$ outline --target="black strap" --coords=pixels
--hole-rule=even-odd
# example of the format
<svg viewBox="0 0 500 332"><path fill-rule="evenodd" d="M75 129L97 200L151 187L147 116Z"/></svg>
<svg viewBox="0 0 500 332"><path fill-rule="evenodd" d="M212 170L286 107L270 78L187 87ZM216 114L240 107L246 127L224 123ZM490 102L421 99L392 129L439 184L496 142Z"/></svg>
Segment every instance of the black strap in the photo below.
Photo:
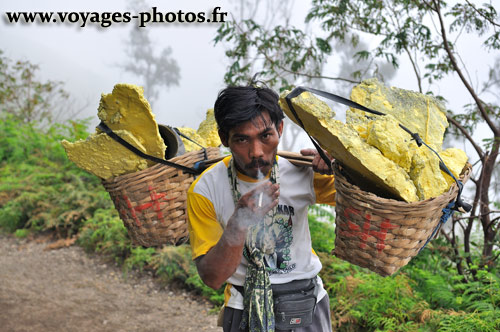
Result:
<svg viewBox="0 0 500 332"><path fill-rule="evenodd" d="M387 115L384 113L373 110L357 103L353 101L331 93L313 88L301 87L297 87L288 94L285 98L287 105L300 126L301 126L310 138L323 160L330 166L331 162L317 142L309 135L293 106L291 99L296 97L306 91L316 94L328 99L360 110L366 112L377 115ZM461 200L461 195L463 186L462 182L456 179L456 178L447 167L442 159L436 151L434 150L421 139L418 133L413 132L401 124L398 125L409 134L416 142L418 146L424 145L437 155L440 161L439 165L442 170L452 177L452 178L456 183L459 189L456 201L455 208L456 210L463 209L468 212L471 210L472 206Z"/></svg>
<svg viewBox="0 0 500 332"><path fill-rule="evenodd" d="M146 159L172 167L176 168L188 173L197 175L201 173L201 171L197 169L187 167L183 165L178 164L146 154L141 151L131 144L123 139L115 133L102 121L97 127L117 142L128 149L133 152L137 155L145 159Z"/></svg>
<svg viewBox="0 0 500 332"><path fill-rule="evenodd" d="M207 155L207 151L206 148L197 142L193 140L193 139L182 133L179 129L174 127L173 130L180 136L188 140L202 148L204 152L204 158L205 160L208 159Z"/></svg>

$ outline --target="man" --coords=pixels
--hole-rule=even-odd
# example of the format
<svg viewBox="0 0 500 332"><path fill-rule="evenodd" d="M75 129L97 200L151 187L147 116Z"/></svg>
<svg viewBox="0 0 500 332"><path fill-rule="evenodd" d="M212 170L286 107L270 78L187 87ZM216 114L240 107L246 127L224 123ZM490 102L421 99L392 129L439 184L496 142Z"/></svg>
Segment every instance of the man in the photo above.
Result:
<svg viewBox="0 0 500 332"><path fill-rule="evenodd" d="M334 204L335 192L330 168L313 149L301 150L303 155L314 155L313 168L293 166L287 159L277 157L277 149L283 129L283 113L278 103L278 95L268 88L250 86L246 87L228 87L220 92L214 106L214 111L222 144L230 149L231 155L209 168L194 181L188 192L188 208L190 239L194 258L201 279L211 288L218 289L226 282L223 331L275 331L285 319L291 330L296 325L301 326L293 331L331 331L329 300L318 274L322 267L318 257L313 253L307 219L308 206L317 203ZM273 288L281 286L295 285L296 280L311 280L315 283L312 313L312 325L302 326L308 316L288 316L281 312L279 317L274 317Z"/></svg>

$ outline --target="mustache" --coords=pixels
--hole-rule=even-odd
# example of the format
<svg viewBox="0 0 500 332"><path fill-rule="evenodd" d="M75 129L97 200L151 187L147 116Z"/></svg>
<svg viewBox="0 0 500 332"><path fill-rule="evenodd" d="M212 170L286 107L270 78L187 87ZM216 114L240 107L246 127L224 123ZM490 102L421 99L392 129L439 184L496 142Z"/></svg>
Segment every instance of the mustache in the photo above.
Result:
<svg viewBox="0 0 500 332"><path fill-rule="evenodd" d="M250 163L246 165L246 168L254 168L258 166L262 167L265 166L269 166L270 164L270 163L262 159L255 159L250 162Z"/></svg>

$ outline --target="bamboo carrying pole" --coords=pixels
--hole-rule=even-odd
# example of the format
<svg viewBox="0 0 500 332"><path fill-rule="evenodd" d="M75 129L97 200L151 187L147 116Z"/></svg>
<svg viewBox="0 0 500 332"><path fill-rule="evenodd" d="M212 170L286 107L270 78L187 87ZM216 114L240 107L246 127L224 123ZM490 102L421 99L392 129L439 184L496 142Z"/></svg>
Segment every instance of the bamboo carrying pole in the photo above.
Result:
<svg viewBox="0 0 500 332"><path fill-rule="evenodd" d="M312 166L312 160L315 158L312 156L304 156L298 153L286 151L278 151L278 156L288 159L291 163L297 166L305 166L309 167ZM220 161L226 157L228 156L226 155L227 156L222 156L217 158L206 160L204 164L207 167L215 163Z"/></svg>

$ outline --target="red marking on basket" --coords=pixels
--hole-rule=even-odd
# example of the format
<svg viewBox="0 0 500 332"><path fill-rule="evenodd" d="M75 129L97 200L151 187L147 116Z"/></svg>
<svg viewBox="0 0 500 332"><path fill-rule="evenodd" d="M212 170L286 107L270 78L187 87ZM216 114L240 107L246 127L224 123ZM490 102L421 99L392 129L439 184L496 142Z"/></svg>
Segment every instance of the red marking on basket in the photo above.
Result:
<svg viewBox="0 0 500 332"><path fill-rule="evenodd" d="M153 207L154 211L157 213L157 217L159 221L163 223L165 222L163 214L161 210L160 201L161 200L166 201L174 199L175 198L166 198L167 193L163 193L157 194L154 187L149 186L148 189L150 193L151 202L145 203L134 208L135 211L142 212L142 211Z"/></svg>
<svg viewBox="0 0 500 332"><path fill-rule="evenodd" d="M361 249L366 249L366 242L369 236L374 236L377 240L376 248L380 253L385 247L385 241L388 229L394 229L399 226L391 224L389 219L384 219L380 225L380 231L370 230L371 224L371 216L368 212L364 218L364 222L362 228L358 225L352 222L349 218L351 214L360 215L362 214L359 210L352 208L348 208L344 210L344 215L348 221L347 225L350 231L340 231L340 234L349 237L360 237L360 243L359 245Z"/></svg>
<svg viewBox="0 0 500 332"><path fill-rule="evenodd" d="M132 216L132 217L136 223L137 226L140 227L142 226L142 224L138 218L135 212L135 210L132 205L131 201L129 199L126 195L123 195L123 197Z"/></svg>

